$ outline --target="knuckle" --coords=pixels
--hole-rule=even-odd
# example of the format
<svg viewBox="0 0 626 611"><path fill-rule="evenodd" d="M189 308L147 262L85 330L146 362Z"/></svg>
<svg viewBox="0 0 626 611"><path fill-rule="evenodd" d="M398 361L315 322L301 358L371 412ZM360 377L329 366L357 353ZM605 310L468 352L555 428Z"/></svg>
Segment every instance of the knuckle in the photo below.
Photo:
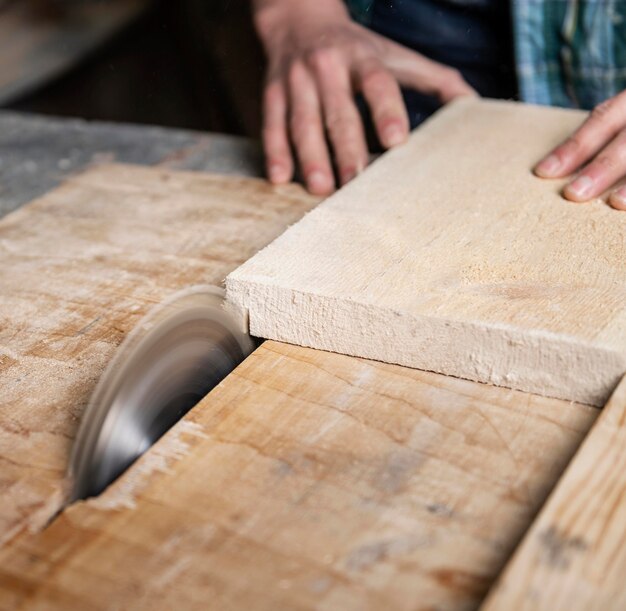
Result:
<svg viewBox="0 0 626 611"><path fill-rule="evenodd" d="M440 94L443 92L448 91L451 87L455 87L464 82L464 79L460 71L454 68L448 67L442 67L439 73L439 79L437 84L435 87L436 91Z"/></svg>
<svg viewBox="0 0 626 611"><path fill-rule="evenodd" d="M391 125L403 128L407 125L404 117L392 104L384 104L372 111L373 117L377 130L382 131L386 131Z"/></svg>
<svg viewBox="0 0 626 611"><path fill-rule="evenodd" d="M610 98L595 107L591 112L590 119L595 122L602 123L606 122L610 117L612 113L614 105L614 100Z"/></svg>
<svg viewBox="0 0 626 611"><path fill-rule="evenodd" d="M562 146L557 149L557 153L563 153L571 155L576 154L584 148L582 140L578 134L574 134L568 138Z"/></svg>
<svg viewBox="0 0 626 611"><path fill-rule="evenodd" d="M280 146L284 137L284 133L279 130L275 127L265 126L262 130L261 136L263 141L269 146L276 147Z"/></svg>
<svg viewBox="0 0 626 611"><path fill-rule="evenodd" d="M267 85L264 91L264 102L266 106L275 106L282 103L282 92L280 84L276 82Z"/></svg>
<svg viewBox="0 0 626 611"><path fill-rule="evenodd" d="M335 139L340 139L341 141L354 140L358 131L357 127L352 119L344 116L337 115L330 117L326 120L326 127L329 133Z"/></svg>
<svg viewBox="0 0 626 611"><path fill-rule="evenodd" d="M331 111L326 113L325 118L325 124L329 131L342 131L344 127L349 124L349 119L342 112L338 111Z"/></svg>
<svg viewBox="0 0 626 611"><path fill-rule="evenodd" d="M358 114L355 109L353 113L348 101L347 105L345 100L339 100L332 104L329 104L324 113L324 122L329 131L354 131L354 128L358 121Z"/></svg>
<svg viewBox="0 0 626 611"><path fill-rule="evenodd" d="M296 60L291 62L288 66L286 71L287 75L287 80L289 84L292 88L296 88L300 86L305 76L305 69L303 65L300 61Z"/></svg>
<svg viewBox="0 0 626 611"><path fill-rule="evenodd" d="M307 139L314 130L319 130L321 126L319 117L308 113L295 112L290 119L290 131L294 142L299 143Z"/></svg>
<svg viewBox="0 0 626 611"><path fill-rule="evenodd" d="M390 75L384 68L378 67L372 68L365 71L362 77L362 85L364 89L383 90L389 86Z"/></svg>
<svg viewBox="0 0 626 611"><path fill-rule="evenodd" d="M322 70L331 69L333 62L335 53L330 47L317 47L307 51L305 54L305 60L308 65L317 70Z"/></svg>
<svg viewBox="0 0 626 611"><path fill-rule="evenodd" d="M460 71L455 68L447 67L445 71L445 79L449 82L456 83L464 81L464 79Z"/></svg>
<svg viewBox="0 0 626 611"><path fill-rule="evenodd" d="M598 156L595 161L595 164L604 171L608 171L611 172L617 169L619 164L619 160L616 156L609 154L605 154L603 153Z"/></svg>

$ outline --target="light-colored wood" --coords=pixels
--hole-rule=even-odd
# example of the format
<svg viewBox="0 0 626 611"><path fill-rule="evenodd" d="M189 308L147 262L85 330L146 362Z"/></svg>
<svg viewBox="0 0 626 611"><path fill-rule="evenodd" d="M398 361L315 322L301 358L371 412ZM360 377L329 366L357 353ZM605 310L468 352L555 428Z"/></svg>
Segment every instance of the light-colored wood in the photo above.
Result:
<svg viewBox="0 0 626 611"><path fill-rule="evenodd" d="M626 609L626 591L623 584L626 571L626 377L613 395L522 543L484 607L486 611L506 610L551 611L610 611Z"/></svg>
<svg viewBox="0 0 626 611"><path fill-rule="evenodd" d="M100 167L77 177L56 190L4 218L0 223L0 544L25 528L39 529L62 504L62 480L80 415L98 378L123 337L152 305L179 289L197 283L220 284L225 276L300 217L317 202L296 185L275 189L262 180L219 177L127 166Z"/></svg>
<svg viewBox="0 0 626 611"><path fill-rule="evenodd" d="M593 408L382 363L267 341L167 434L100 497L69 507L38 535L24 533L0 550L0 609L187 609L256 609L414 610L418 609L475 609L595 418Z"/></svg>
<svg viewBox="0 0 626 611"><path fill-rule="evenodd" d="M588 205L573 205L558 195L565 181L546 181L533 176L529 168L582 121L585 113L490 101L456 101L415 132L407 144L388 153L362 174L226 279L229 298L249 311L251 333L263 337L385 361L602 406L626 369L626 215L598 200Z"/></svg>

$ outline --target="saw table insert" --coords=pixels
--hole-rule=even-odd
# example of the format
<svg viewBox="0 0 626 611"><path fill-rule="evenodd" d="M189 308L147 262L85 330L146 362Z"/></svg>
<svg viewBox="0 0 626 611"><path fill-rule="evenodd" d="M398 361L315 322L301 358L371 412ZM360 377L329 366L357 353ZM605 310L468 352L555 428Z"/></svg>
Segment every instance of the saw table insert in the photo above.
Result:
<svg viewBox="0 0 626 611"><path fill-rule="evenodd" d="M581 206L566 202L559 194L565 180L547 181L533 176L529 168L581 123L586 113L501 102L467 100L452 103L414 133L407 144L390 152L228 277L227 297L248 311L251 334L301 345L390 362L595 405L603 405L626 369L626 216L599 200Z"/></svg>

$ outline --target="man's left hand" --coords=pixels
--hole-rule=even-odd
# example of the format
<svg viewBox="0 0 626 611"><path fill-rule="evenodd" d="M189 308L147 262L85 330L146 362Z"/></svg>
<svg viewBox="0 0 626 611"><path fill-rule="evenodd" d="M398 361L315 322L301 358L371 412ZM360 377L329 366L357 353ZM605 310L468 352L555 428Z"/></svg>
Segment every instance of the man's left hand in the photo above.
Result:
<svg viewBox="0 0 626 611"><path fill-rule="evenodd" d="M567 176L579 170L578 174L564 187L563 194L566 199L576 202L584 202L597 197L626 177L626 91L607 100L595 108L585 122L567 140L552 151L534 167L535 175L545 178L559 178ZM611 206L617 209L626 210L626 183L611 192L608 200Z"/></svg>

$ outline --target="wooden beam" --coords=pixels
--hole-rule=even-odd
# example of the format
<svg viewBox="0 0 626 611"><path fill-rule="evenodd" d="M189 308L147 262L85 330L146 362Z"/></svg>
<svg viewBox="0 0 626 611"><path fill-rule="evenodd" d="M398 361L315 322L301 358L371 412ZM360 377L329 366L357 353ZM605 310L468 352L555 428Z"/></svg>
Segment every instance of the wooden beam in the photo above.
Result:
<svg viewBox="0 0 626 611"><path fill-rule="evenodd" d="M0 609L247 609L355 609L476 608L595 418L596 409L396 366L266 341L100 497L70 506L39 534L23 533L0 550Z"/></svg>
<svg viewBox="0 0 626 611"><path fill-rule="evenodd" d="M149 308L177 290L193 284L221 283L226 274L268 243L318 202L295 185L274 189L262 180L220 177L127 166L106 166L90 170L0 221L0 545L24 529L39 529L63 504L63 478L78 421L97 380L121 340Z"/></svg>
<svg viewBox="0 0 626 611"><path fill-rule="evenodd" d="M559 194L565 180L540 180L529 169L554 145L566 137L587 116L582 112L489 101L461 101L451 104L415 132L406 145L393 150L227 278L228 298L248 310L251 332L262 337L385 361L596 405L603 405L626 369L626 258L624 254L626 215L597 200L584 206L566 202Z"/></svg>
<svg viewBox="0 0 626 611"><path fill-rule="evenodd" d="M626 609L626 592L624 588L624 575L626 571L626 378L624 378L606 406L516 553L484 607L486 611L512 609L540 611L607 609Z"/></svg>

